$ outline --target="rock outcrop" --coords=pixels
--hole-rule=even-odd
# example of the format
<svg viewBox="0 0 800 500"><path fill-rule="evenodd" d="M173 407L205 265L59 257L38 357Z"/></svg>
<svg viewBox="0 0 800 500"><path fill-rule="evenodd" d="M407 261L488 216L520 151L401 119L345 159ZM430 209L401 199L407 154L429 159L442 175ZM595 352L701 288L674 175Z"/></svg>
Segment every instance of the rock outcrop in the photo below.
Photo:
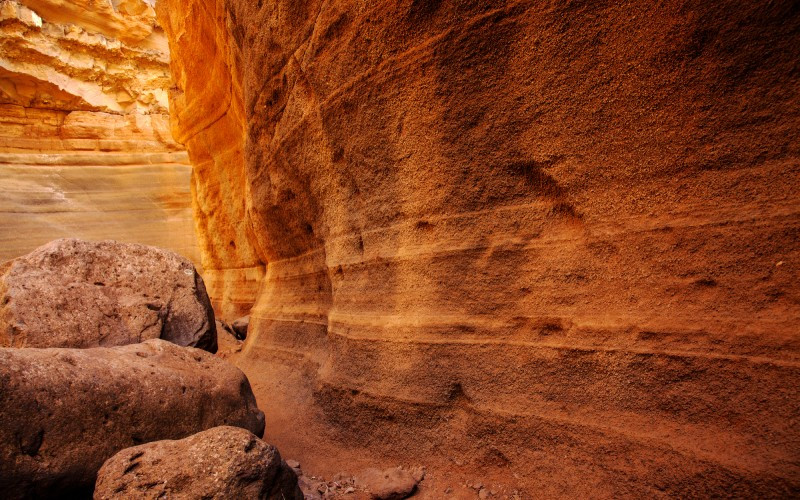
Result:
<svg viewBox="0 0 800 500"><path fill-rule="evenodd" d="M0 267L0 347L87 347L124 345L159 338L182 346L197 347L214 353L217 349L217 335L214 314L202 280L190 261L172 252L149 246L111 241L91 242L74 239L60 239L47 244Z"/></svg>
<svg viewBox="0 0 800 500"><path fill-rule="evenodd" d="M95 500L176 498L290 500L303 500L295 472L283 461L277 449L264 442L248 431L237 427L219 426L180 440L157 441L123 450L107 460L99 472L94 495Z"/></svg>
<svg viewBox="0 0 800 500"><path fill-rule="evenodd" d="M415 475L411 472L400 467L384 470L372 469L368 469L359 474L355 479L355 485L368 491L374 500L401 500L411 496L422 478L422 474Z"/></svg>
<svg viewBox="0 0 800 500"><path fill-rule="evenodd" d="M784 496L800 490L800 336L800 194L800 108L799 85L800 13L793 2L496 2L161 0L157 8L172 49L172 68L179 91L172 95L176 132L198 164L194 193L203 211L200 237L216 275L237 276L261 262L268 263L251 315L250 331L240 360L264 398L280 402L269 418L327 432L344 457L355 448L399 461L424 456L441 468L519 473L521 490L544 497L693 495ZM281 433L278 425L269 441L306 462L317 460L315 433Z"/></svg>
<svg viewBox="0 0 800 500"><path fill-rule="evenodd" d="M191 168L184 148L170 134L167 95L171 83L166 38L156 23L153 7L145 0L90 1L86 0L1 0L0 5L0 194L0 262L20 255L59 237L75 236L90 239L111 239L149 244L174 250L199 264L199 254L194 234L190 187Z"/></svg>
<svg viewBox="0 0 800 500"><path fill-rule="evenodd" d="M120 450L152 441L183 438L201 431L223 425L240 427L260 436L264 429L264 415L257 407L247 379L238 369L202 350L179 347L161 340L152 340L139 344L110 348L72 349L0 349L0 460L0 496L5 499L67 497L91 492L97 472L105 461Z"/></svg>

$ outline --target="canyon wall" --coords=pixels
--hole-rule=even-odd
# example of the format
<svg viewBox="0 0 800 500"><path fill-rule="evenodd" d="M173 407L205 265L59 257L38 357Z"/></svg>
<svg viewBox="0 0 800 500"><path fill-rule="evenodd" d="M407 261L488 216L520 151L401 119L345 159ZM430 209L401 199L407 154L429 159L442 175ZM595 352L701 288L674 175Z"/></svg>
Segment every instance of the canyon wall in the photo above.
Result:
<svg viewBox="0 0 800 500"><path fill-rule="evenodd" d="M0 3L0 194L0 262L23 254L53 239L67 236L98 240L109 239L154 245L174 250L199 264L200 256L194 233L190 186L191 166L185 149L171 137L167 94L170 84L168 45L163 32L157 25L153 7L146 0L116 0L112 3L83 0L5 0Z"/></svg>
<svg viewBox="0 0 800 500"><path fill-rule="evenodd" d="M267 413L267 440L313 467L331 470L365 460L412 461L455 475L471 471L513 479L530 496L792 495L800 491L800 192L800 14L794 2L582 2L324 1L162 0L157 8L171 46L177 90L172 96L174 135L187 145L196 169L194 185L205 262L225 286L255 298L248 338L239 360Z"/></svg>
<svg viewBox="0 0 800 500"><path fill-rule="evenodd" d="M241 84L229 35L225 27L225 12L220 1L202 2L162 2L158 5L160 22L169 38L175 86L170 94L173 134L178 141L186 145L194 170L192 189L205 282L217 315L230 320L247 313L254 303L266 267L253 247L252 226L246 223L245 206L246 187L244 158L245 120Z"/></svg>

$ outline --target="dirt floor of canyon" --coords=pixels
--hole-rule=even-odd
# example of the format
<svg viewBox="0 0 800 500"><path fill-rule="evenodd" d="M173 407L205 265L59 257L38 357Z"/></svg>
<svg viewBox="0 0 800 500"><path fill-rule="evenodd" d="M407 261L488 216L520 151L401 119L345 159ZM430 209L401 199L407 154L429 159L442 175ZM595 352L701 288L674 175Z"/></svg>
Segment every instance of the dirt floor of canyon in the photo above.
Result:
<svg viewBox="0 0 800 500"><path fill-rule="evenodd" d="M414 497L428 499L448 498L470 500L478 498L485 489L484 495L505 499L522 499L548 496L535 479L497 464L486 464L472 453L441 450L435 454L410 454L392 446L395 441L386 438L382 420L365 421L359 432L368 437L372 433L381 434L381 450L377 453L372 449L342 436L338 429L320 424L324 419L324 408L318 408L318 415L308 415L308 407L316 408L312 388L306 387L298 392L293 389L306 386L307 382L292 369L264 370L261 364L234 354L227 358L247 374L261 408L280 407L280 412L265 411L266 419L265 441L276 444L287 459L296 459L301 463L304 474L329 482L338 476L353 477L370 468L387 469L402 466L407 468L425 467L425 474ZM551 491L549 496L566 495L581 491L587 495L608 496L614 488L593 491L593 484L576 490L574 482L569 481L560 492ZM354 498L355 493L346 493L341 488L331 498ZM276 391L275 386L285 386ZM458 433L457 428L449 432Z"/></svg>

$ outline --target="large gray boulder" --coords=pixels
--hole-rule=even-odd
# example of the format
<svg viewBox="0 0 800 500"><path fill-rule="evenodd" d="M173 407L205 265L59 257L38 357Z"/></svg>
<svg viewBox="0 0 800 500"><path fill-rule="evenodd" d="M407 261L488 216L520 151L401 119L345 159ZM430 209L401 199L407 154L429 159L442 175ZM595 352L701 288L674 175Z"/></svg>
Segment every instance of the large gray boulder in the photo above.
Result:
<svg viewBox="0 0 800 500"><path fill-rule="evenodd" d="M278 450L244 429L227 426L220 426L183 439L158 441L122 450L107 460L99 472L94 495L95 500L128 499L132 500L169 498L174 499L239 499L302 500L303 495L299 488L296 474L281 458Z"/></svg>
<svg viewBox="0 0 800 500"><path fill-rule="evenodd" d="M110 241L92 242L75 239L60 239L49 243L0 267L0 347L88 347L124 345L159 338L184 346L196 347L215 352L217 347L215 322L212 308L202 279L188 260L170 251L148 246Z"/></svg>
<svg viewBox="0 0 800 500"><path fill-rule="evenodd" d="M178 439L221 425L241 427L259 436L263 435L264 415L258 408L247 378L238 368L202 350L177 346L156 338L140 344L109 348L67 349L63 348L31 349L0 348L0 499L62 496L91 493L98 471L104 461L122 449L157 440Z"/></svg>

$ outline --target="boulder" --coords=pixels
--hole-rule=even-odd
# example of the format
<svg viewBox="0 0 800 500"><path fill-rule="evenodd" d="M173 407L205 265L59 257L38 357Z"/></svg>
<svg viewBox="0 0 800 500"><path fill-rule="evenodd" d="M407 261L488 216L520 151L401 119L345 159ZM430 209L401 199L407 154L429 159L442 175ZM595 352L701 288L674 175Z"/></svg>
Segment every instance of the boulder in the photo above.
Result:
<svg viewBox="0 0 800 500"><path fill-rule="evenodd" d="M233 354L241 352L243 344L242 340L238 340L231 326L225 322L217 319L216 322L218 349L216 355L224 359L228 359Z"/></svg>
<svg viewBox="0 0 800 500"><path fill-rule="evenodd" d="M246 430L237 427L219 426L180 440L164 440L124 449L108 459L99 471L94 496L95 500L157 498L252 499L303 500L303 495L298 486L297 474L282 460L277 449Z"/></svg>
<svg viewBox="0 0 800 500"><path fill-rule="evenodd" d="M238 339L243 340L247 337L250 319L249 315L234 320L231 326L235 334Z"/></svg>
<svg viewBox="0 0 800 500"><path fill-rule="evenodd" d="M409 471L401 467L383 470L371 468L364 471L355 477L355 482L357 486L370 492L373 499L380 500L398 500L406 498L415 492L418 483L424 478L424 473L420 471Z"/></svg>
<svg viewBox="0 0 800 500"><path fill-rule="evenodd" d="M239 369L202 350L180 347L158 338L139 344L109 348L70 349L64 348L30 349L0 348L0 459L0 498L50 497L57 492L61 496L91 492L97 473L104 461L122 449L157 440L178 439L221 425L241 427L261 437L264 429L264 415L258 408L248 380Z"/></svg>
<svg viewBox="0 0 800 500"><path fill-rule="evenodd" d="M92 242L75 239L58 239L0 267L0 347L88 347L124 345L159 338L184 346L196 347L215 352L217 347L214 315L203 281L190 261L172 252L149 246L111 241Z"/></svg>

